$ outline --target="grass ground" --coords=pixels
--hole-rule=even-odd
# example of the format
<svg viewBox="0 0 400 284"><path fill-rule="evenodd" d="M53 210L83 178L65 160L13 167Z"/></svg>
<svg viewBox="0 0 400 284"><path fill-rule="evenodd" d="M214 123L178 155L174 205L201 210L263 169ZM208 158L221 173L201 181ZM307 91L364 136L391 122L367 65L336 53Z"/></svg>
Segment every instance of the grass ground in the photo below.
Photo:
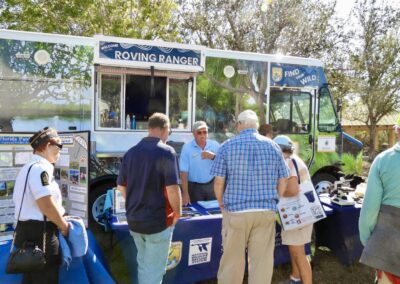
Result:
<svg viewBox="0 0 400 284"><path fill-rule="evenodd" d="M358 284L373 283L374 275L374 270L359 263L354 264L349 267L342 265L332 252L324 250L317 250L313 258L313 283L320 284ZM287 279L290 271L290 265L286 264L275 268L273 276L272 283L276 284ZM196 284L217 284L216 280L199 282ZM247 280L244 279L243 283L247 284Z"/></svg>

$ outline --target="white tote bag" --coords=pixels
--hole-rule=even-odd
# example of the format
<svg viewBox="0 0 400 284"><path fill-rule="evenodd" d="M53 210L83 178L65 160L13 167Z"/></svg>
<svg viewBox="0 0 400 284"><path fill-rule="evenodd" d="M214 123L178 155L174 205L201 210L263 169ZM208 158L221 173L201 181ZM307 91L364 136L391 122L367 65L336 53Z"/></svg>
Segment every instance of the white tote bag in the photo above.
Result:
<svg viewBox="0 0 400 284"><path fill-rule="evenodd" d="M310 224L314 223L326 217L326 215L318 196L311 181L307 181L299 184L300 190L299 194L293 197L281 197L277 206L280 219L283 230L289 230L298 229Z"/></svg>

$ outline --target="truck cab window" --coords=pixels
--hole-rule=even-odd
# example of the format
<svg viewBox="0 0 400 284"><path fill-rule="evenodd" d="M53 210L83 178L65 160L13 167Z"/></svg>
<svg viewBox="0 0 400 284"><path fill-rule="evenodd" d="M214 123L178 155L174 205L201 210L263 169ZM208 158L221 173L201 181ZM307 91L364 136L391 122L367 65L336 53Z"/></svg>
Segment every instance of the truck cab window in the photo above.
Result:
<svg viewBox="0 0 400 284"><path fill-rule="evenodd" d="M330 94L329 89L325 87L324 87L320 89L319 94L319 99L318 126L318 130L322 132L332 132L336 131L338 124L338 120Z"/></svg>
<svg viewBox="0 0 400 284"><path fill-rule="evenodd" d="M273 127L275 134L292 133L309 133L310 129L311 113L311 94L305 92L283 91L276 91L272 90L270 97L270 123Z"/></svg>

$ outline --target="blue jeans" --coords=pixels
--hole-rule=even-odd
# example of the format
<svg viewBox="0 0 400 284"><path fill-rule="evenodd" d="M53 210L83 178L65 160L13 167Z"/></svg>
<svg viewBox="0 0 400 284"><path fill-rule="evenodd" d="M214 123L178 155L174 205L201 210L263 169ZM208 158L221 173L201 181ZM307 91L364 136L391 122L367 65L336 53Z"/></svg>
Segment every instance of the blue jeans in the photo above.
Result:
<svg viewBox="0 0 400 284"><path fill-rule="evenodd" d="M161 232L153 234L142 234L131 231L130 232L134 240L137 250L138 276L138 282L141 284L152 284L161 283L164 275L166 271L166 267L172 235L175 226L171 226Z"/></svg>

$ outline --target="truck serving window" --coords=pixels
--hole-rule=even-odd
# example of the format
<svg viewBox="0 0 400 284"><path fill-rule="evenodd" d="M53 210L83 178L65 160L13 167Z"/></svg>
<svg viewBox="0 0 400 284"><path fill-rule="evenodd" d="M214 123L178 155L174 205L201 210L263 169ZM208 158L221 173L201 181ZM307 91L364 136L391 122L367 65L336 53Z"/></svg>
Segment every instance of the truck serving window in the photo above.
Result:
<svg viewBox="0 0 400 284"><path fill-rule="evenodd" d="M117 68L102 68L97 74L96 119L96 129L101 130L147 130L148 124L148 119L153 113L158 112L164 113L168 115L170 119L172 128L178 131L188 131L190 127L191 123L190 119L191 115L190 110L193 83L194 79L192 74L165 72L160 71L156 72L155 76L148 75L149 71L134 71Z"/></svg>
<svg viewBox="0 0 400 284"><path fill-rule="evenodd" d="M338 120L330 94L329 89L325 87L324 87L320 89L319 93L318 126L318 130L322 132L332 132L336 131L338 124Z"/></svg>
<svg viewBox="0 0 400 284"><path fill-rule="evenodd" d="M156 112L166 113L166 83L167 79L164 77L156 77L152 78L148 76L126 75L126 82L125 115L125 129L135 129L142 130L147 129L147 122L150 115ZM155 88L151 91L151 85Z"/></svg>
<svg viewBox="0 0 400 284"><path fill-rule="evenodd" d="M270 123L273 127L275 134L292 133L303 133L305 134L310 132L311 110L311 93L292 91L282 91L272 90L270 97Z"/></svg>

